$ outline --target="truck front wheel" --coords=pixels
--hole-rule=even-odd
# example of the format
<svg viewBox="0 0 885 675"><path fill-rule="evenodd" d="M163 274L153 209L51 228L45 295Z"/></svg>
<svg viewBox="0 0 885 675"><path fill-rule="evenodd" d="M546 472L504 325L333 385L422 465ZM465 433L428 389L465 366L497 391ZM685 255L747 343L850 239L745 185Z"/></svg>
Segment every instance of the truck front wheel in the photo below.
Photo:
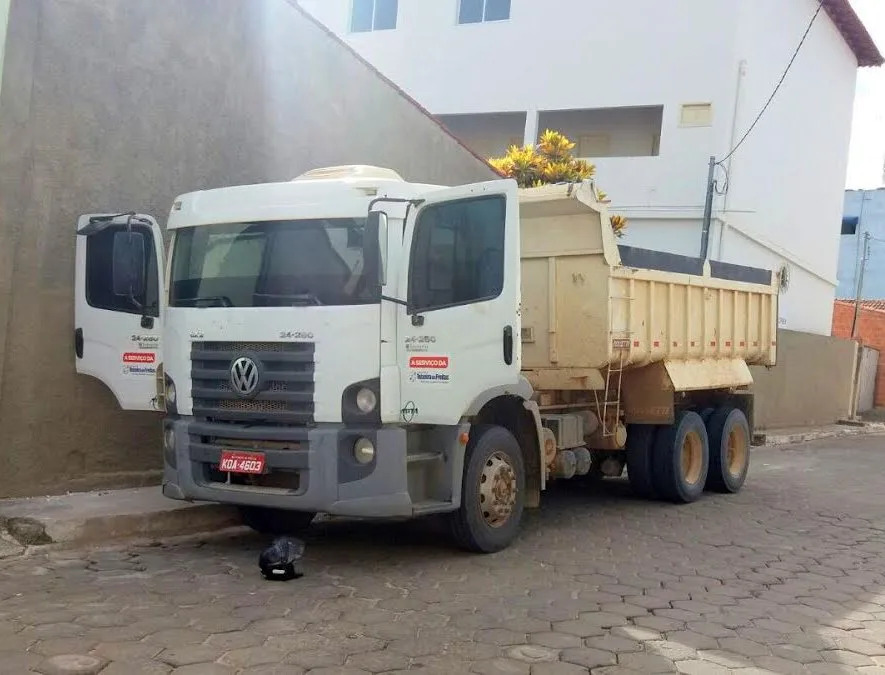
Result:
<svg viewBox="0 0 885 675"><path fill-rule="evenodd" d="M248 527L262 534L276 536L297 534L307 529L313 520L316 514L312 512L304 512L248 506L241 506L239 510L243 521Z"/></svg>
<svg viewBox="0 0 885 675"><path fill-rule="evenodd" d="M479 425L472 428L466 451L460 508L450 515L452 531L457 544L470 551L481 553L493 553L507 548L518 535L525 503L525 471L521 448L512 434L503 427L488 425Z"/></svg>

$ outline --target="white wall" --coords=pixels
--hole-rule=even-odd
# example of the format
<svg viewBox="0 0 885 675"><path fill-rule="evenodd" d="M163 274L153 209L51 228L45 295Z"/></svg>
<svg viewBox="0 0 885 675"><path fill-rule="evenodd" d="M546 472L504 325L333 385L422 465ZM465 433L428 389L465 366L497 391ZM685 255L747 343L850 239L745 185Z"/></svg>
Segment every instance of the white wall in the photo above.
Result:
<svg viewBox="0 0 885 675"><path fill-rule="evenodd" d="M842 211L857 70L856 59L831 21L822 12L776 98L733 161L727 208L756 214L751 225L772 241L808 262L814 269L831 281L836 279ZM736 56L747 60L737 127L742 134L770 95L816 7L816 0L792 0L783 3L766 0L742 0ZM806 331L807 327L792 325L788 327Z"/></svg>
<svg viewBox="0 0 885 675"><path fill-rule="evenodd" d="M3 71L4 56L10 6L11 0L0 0L0 89L2 89Z"/></svg>
<svg viewBox="0 0 885 675"><path fill-rule="evenodd" d="M660 156L596 158L597 182L610 195L613 210L631 218L630 244L697 255L709 156L723 157L756 117L784 70L817 5L817 0L680 0L676 5L658 0L513 0L510 21L460 26L456 23L457 0L401 0L397 30L347 35L349 0L301 0L303 5L434 114L528 110L530 122L538 111L663 105ZM728 195L715 198L715 214L744 232L727 231L720 251L723 260L778 269L784 262L794 268L792 289L783 296L781 314L787 328L829 335L857 66L855 58L826 13L822 12L774 103L729 165ZM681 105L712 102L712 125L691 128L680 123ZM720 189L725 187L724 171L716 172ZM562 56L552 68L550 54Z"/></svg>
<svg viewBox="0 0 885 675"><path fill-rule="evenodd" d="M634 0L616 3L606 0L512 0L510 21L465 25L457 25L457 0L400 0L397 30L354 34L347 33L350 0L301 0L301 4L434 114L582 109L664 105L661 157L613 158L600 163L599 180L618 206L652 205L702 208L708 157L713 148L723 144L729 110L714 110L714 128L680 128L679 104L723 99L734 88L730 50L722 48L737 17L733 0L680 0L680 12L659 0ZM563 55L552 68L550 64L555 55Z"/></svg>

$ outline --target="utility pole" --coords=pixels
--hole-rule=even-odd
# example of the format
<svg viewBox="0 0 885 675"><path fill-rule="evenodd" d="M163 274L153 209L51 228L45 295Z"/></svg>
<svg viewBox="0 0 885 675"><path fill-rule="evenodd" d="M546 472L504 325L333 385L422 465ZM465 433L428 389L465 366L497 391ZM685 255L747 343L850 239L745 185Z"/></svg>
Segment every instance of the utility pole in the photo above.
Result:
<svg viewBox="0 0 885 675"><path fill-rule="evenodd" d="M869 258L869 254L870 232L865 232L864 237L863 252L860 265L856 292L854 314L851 333L851 337L855 338L859 318L860 306L863 290L864 275L866 264Z"/></svg>
<svg viewBox="0 0 885 675"><path fill-rule="evenodd" d="M712 210L715 187L715 173L716 161L715 156L711 156L709 162L709 166L707 182L707 188L704 212L700 254L701 259L705 261L708 256L710 230L711 228Z"/></svg>

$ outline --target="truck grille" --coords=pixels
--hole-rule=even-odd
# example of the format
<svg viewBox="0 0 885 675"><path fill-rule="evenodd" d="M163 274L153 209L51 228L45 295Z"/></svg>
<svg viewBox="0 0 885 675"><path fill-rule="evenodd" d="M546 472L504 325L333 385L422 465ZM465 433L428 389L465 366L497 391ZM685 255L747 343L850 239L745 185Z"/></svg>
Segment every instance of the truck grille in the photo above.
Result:
<svg viewBox="0 0 885 675"><path fill-rule="evenodd" d="M210 421L308 425L314 422L314 344L293 342L194 342L191 349L193 413L195 417ZM244 356L249 357L258 364L260 371L258 393L249 398L243 398L231 387L231 368L233 361Z"/></svg>

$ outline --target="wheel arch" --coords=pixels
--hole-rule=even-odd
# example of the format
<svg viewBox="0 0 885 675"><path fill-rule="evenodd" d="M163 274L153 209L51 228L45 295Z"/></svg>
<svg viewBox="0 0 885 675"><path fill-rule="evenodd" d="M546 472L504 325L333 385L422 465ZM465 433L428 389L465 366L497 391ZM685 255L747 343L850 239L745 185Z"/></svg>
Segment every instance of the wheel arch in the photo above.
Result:
<svg viewBox="0 0 885 675"><path fill-rule="evenodd" d="M519 444L524 461L526 476L526 506L530 508L538 507L540 500L540 493L543 488L542 448L540 430L540 416L536 403L517 394L511 393L502 393L488 399L470 418L471 425L486 424L500 426L511 432Z"/></svg>

